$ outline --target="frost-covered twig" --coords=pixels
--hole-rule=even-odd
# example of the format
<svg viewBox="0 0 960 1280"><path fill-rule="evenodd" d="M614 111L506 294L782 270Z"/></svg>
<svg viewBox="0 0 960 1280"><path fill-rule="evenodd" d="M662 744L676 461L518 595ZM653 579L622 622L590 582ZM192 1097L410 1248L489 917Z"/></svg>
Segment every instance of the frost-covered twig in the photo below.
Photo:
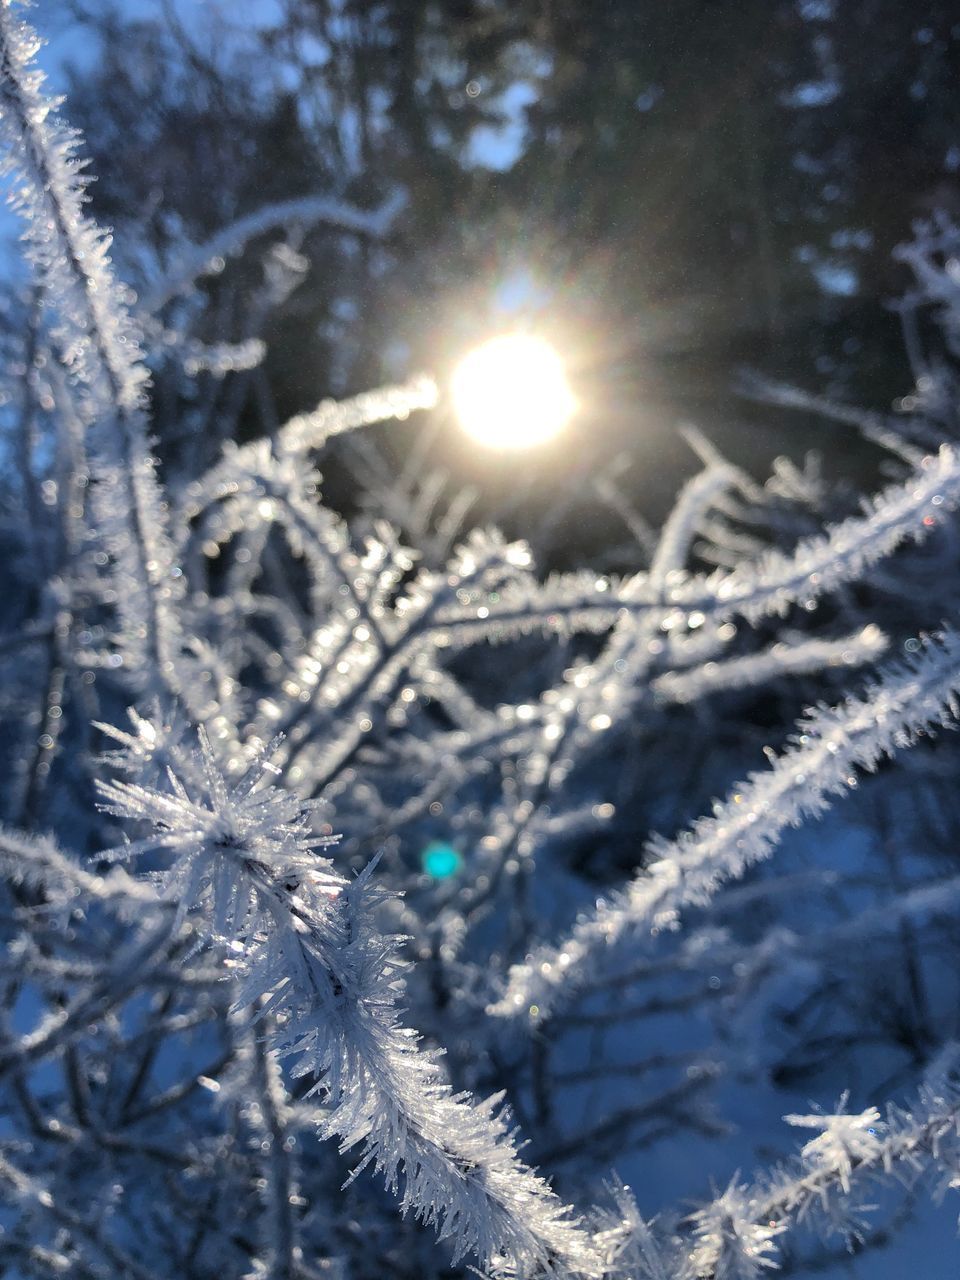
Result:
<svg viewBox="0 0 960 1280"><path fill-rule="evenodd" d="M118 911L141 914L149 906L160 907L155 892L144 882L131 876L121 868L113 868L107 876L98 875L84 869L74 860L63 854L49 838L25 836L0 829L0 866L10 882L24 886L44 899L62 899L68 902L73 898L114 903Z"/></svg>
<svg viewBox="0 0 960 1280"><path fill-rule="evenodd" d="M11 0L0 3L0 126L6 151L3 168L18 175L14 204L25 219L29 253L49 297L58 309L57 340L77 384L80 415L90 428L89 454L98 471L93 493L99 535L113 560L116 601L123 624L121 640L132 679L144 681L149 673L174 681L180 624L171 605L179 590L179 575L170 550L164 509L149 452L144 400L146 372L142 365L138 331L130 316L126 292L115 279L108 254L109 238L84 214L84 186L76 136L57 119L56 104L42 93L43 75L32 66L39 42L28 25L14 15Z"/></svg>
<svg viewBox="0 0 960 1280"><path fill-rule="evenodd" d="M50 1268L55 1275L73 1269L79 1264L101 1277L129 1276L133 1280L155 1280L152 1271L128 1251L106 1235L100 1222L92 1221L60 1203L45 1186L16 1167L4 1156L0 1154L0 1197L9 1203L19 1204L31 1216L51 1219L66 1235L66 1240L72 1242L72 1247L62 1248L66 1241L60 1240L60 1248L49 1254ZM34 1244L42 1249L41 1239L35 1238ZM74 1249L79 1257L71 1258Z"/></svg>
<svg viewBox="0 0 960 1280"><path fill-rule="evenodd" d="M101 791L112 813L149 822L153 832L112 854L127 857L159 848L173 854L172 866L159 877L165 895L176 899L181 913L202 907L213 937L237 946L242 1001L250 1005L265 997L261 1012L276 1020L275 1046L297 1058L295 1074L315 1077L330 1104L324 1132L339 1136L344 1151L362 1142L359 1170L372 1163L409 1209L451 1241L455 1259L475 1251L484 1267L512 1266L514 1275L530 1276L557 1267L580 1275L599 1275L594 1249L545 1182L520 1162L498 1098L476 1103L453 1093L441 1074L436 1056L418 1047L416 1035L399 1024L396 1003L404 967L393 940L382 937L373 920L373 908L381 896L368 870L351 884L312 851L329 841L311 836L303 807L296 797L264 784L264 767L255 765L234 787L227 784L205 739L201 738L202 756L193 779L171 775L169 792L124 782L102 784Z"/></svg>
<svg viewBox="0 0 960 1280"><path fill-rule="evenodd" d="M648 867L593 914L583 917L563 943L539 949L511 970L505 992L491 1006L491 1012L509 1018L544 1019L574 994L578 980L626 935L636 936L676 926L681 909L706 904L719 885L743 874L750 866L770 855L781 833L804 818L815 817L855 783L854 768L873 770L883 757L908 744L934 726L948 723L956 708L960 681L960 640L953 633L928 643L913 660L890 668L863 695L831 708L821 706L799 725L793 741L766 772L752 774L706 817L673 841L654 840L649 847Z"/></svg>
<svg viewBox="0 0 960 1280"><path fill-rule="evenodd" d="M744 375L740 382L741 393L763 402L813 413L818 416L856 429L863 438L879 446L896 457L901 457L915 468L921 461L926 451L940 439L940 435L932 430L922 431L923 439L913 442L904 432L904 420L891 414L882 414L839 402L828 397L809 392L791 385L755 375Z"/></svg>
<svg viewBox="0 0 960 1280"><path fill-rule="evenodd" d="M788 675L813 672L831 666L854 666L877 659L887 648L887 639L877 626L871 624L855 634L834 640L805 640L790 644L781 641L768 650L721 661L711 660L688 671L673 671L654 678L651 686L654 692L666 700L691 704L717 691L755 687Z"/></svg>
<svg viewBox="0 0 960 1280"><path fill-rule="evenodd" d="M769 614L783 613L796 601L812 601L858 577L906 540L922 538L960 503L960 453L944 444L937 455L926 455L921 466L904 482L892 486L863 504L864 516L852 516L817 536L803 540L790 554L772 548L757 561L704 580L693 579L678 585L667 599L683 610L699 610L711 617L739 615L753 622Z"/></svg>
<svg viewBox="0 0 960 1280"><path fill-rule="evenodd" d="M717 497L728 489L735 480L735 470L720 463L709 467L691 480L682 490L662 531L649 571L649 585L660 589L668 582L670 573L683 569L688 559L690 547L700 522Z"/></svg>
<svg viewBox="0 0 960 1280"><path fill-rule="evenodd" d="M909 1185L925 1173L938 1177L937 1193L957 1184L960 1167L960 1096L954 1080L942 1079L925 1085L909 1109L888 1107L885 1118L875 1106L858 1113L791 1115L784 1118L791 1124L822 1131L805 1145L794 1162L763 1177L755 1186L732 1184L723 1195L691 1216L694 1241L686 1254L682 1237L674 1271L680 1280L756 1280L761 1268L778 1268L780 1237L798 1222L850 1238L860 1235L860 1216L867 1211L860 1198L871 1186L899 1179Z"/></svg>
<svg viewBox="0 0 960 1280"><path fill-rule="evenodd" d="M200 276L222 270L226 258L240 253L251 240L279 228L298 225L303 226L325 225L339 231L382 239L405 202L405 197L399 192L375 210L362 210L346 202L321 195L297 197L268 205L236 220L200 245L183 250L164 276L149 289L141 300L141 305L146 314L153 314L178 293L191 287Z"/></svg>
<svg viewBox="0 0 960 1280"><path fill-rule="evenodd" d="M404 421L412 412L433 408L437 401L438 391L435 381L427 375L418 375L405 383L379 388L342 401L324 400L313 410L290 419L280 430L271 447L279 456L296 456L322 447L330 437L354 429L390 420ZM190 483L184 495L181 517L185 522L193 519L209 504L232 494L262 463L263 443L258 441L241 447L228 446L222 459L201 478Z"/></svg>

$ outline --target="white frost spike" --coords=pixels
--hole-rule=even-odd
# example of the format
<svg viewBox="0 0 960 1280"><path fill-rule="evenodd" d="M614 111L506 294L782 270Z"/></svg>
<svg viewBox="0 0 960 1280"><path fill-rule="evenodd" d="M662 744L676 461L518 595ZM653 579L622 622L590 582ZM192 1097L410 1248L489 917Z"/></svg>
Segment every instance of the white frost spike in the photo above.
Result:
<svg viewBox="0 0 960 1280"><path fill-rule="evenodd" d="M598 1230L595 1237L603 1253L607 1276L612 1280L671 1280L670 1266L651 1224L643 1218L631 1189L622 1183L615 1183L609 1188L616 1208L597 1212Z"/></svg>
<svg viewBox="0 0 960 1280"><path fill-rule="evenodd" d="M690 1275L714 1280L755 1280L767 1269L778 1267L776 1237L786 1229L782 1224L757 1221L745 1188L733 1182L722 1195L692 1217L694 1241L690 1256Z"/></svg>
<svg viewBox="0 0 960 1280"><path fill-rule="evenodd" d="M327 860L317 858L313 850L331 845L332 838L314 836L307 824L307 813L317 802L302 803L295 796L270 784L271 771L264 754L239 781L228 784L202 728L200 734L201 756L186 779L169 771L169 789L160 790L130 782L97 783L107 811L117 816L149 822L154 830L143 839L105 852L104 857L128 859L147 850L164 850L174 855L171 865L156 876L165 895L175 901L182 915L201 906L208 909L215 937L228 940L248 933L251 910L257 920L256 878L267 874L294 892L306 876L323 890L338 893L344 882Z"/></svg>
<svg viewBox="0 0 960 1280"><path fill-rule="evenodd" d="M873 1106L858 1114L847 1114L841 1108L846 1104L843 1098L840 1112L831 1115L811 1114L789 1114L784 1117L786 1122L797 1127L819 1129L823 1131L802 1148L801 1158L813 1168L827 1167L833 1170L844 1192L849 1192L851 1172L855 1164L875 1159L882 1148L879 1111Z"/></svg>

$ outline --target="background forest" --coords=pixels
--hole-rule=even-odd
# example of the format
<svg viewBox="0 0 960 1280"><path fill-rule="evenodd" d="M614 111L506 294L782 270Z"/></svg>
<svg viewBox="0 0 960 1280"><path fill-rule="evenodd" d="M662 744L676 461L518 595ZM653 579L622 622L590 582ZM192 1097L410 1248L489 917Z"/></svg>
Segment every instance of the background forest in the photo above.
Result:
<svg viewBox="0 0 960 1280"><path fill-rule="evenodd" d="M20 225L4 214L0 467L0 821L0 1275L378 1280L471 1274L623 1280L752 1280L766 1271L886 1280L921 1262L926 1280L956 1275L960 1140L957 747L939 728L957 711L960 468L960 15L948 0L234 0L62 0L29 8L0 0L0 142ZM446 388L457 361L479 341L515 328L545 335L563 356L579 408L564 437L521 454L488 450L459 431ZM24 16L50 41L38 56L87 167L31 74Z"/></svg>
<svg viewBox="0 0 960 1280"><path fill-rule="evenodd" d="M52 52L77 69L69 82L72 121L83 130L97 180L92 194L98 215L119 234L134 223L138 245L162 256L184 236L197 243L269 200L324 193L370 208L400 192L404 209L377 244L307 231L311 274L282 313L268 318L265 376L281 420L322 397L376 386L411 368L444 369L468 345L520 313L561 338L590 415L577 442L606 461L625 445L636 462L631 486L657 521L690 463L674 424L690 418L744 463L819 446L830 464L839 447L821 424L753 409L732 391L733 375L742 365L885 409L903 393L909 375L894 302L910 284L892 253L918 219L958 211L958 19L951 3L675 0L668 4L541 2L293 2L84 4L78 1L42 11L37 20L57 36ZM242 279L224 279L218 321L233 340L252 328ZM460 449L456 460L469 480L497 465Z"/></svg>

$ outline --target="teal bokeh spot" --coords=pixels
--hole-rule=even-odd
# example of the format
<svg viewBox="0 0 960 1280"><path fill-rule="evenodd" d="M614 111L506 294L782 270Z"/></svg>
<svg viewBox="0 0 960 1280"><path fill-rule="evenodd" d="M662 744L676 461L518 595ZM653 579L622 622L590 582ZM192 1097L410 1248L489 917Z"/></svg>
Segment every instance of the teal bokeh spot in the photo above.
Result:
<svg viewBox="0 0 960 1280"><path fill-rule="evenodd" d="M431 842L423 852L421 858L423 870L432 878L438 880L443 880L454 876L460 868L463 860L461 854L452 846L443 842Z"/></svg>

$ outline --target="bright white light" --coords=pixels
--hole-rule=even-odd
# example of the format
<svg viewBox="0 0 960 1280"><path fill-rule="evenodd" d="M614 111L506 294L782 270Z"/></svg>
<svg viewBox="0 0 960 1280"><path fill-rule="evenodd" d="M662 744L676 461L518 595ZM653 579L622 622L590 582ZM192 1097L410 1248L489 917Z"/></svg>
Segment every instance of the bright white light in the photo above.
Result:
<svg viewBox="0 0 960 1280"><path fill-rule="evenodd" d="M454 408L461 426L470 437L487 446L500 449L521 449L540 444L564 429L576 407L560 357L546 340L527 334L509 334L489 340L466 355L453 372L451 387Z"/></svg>

